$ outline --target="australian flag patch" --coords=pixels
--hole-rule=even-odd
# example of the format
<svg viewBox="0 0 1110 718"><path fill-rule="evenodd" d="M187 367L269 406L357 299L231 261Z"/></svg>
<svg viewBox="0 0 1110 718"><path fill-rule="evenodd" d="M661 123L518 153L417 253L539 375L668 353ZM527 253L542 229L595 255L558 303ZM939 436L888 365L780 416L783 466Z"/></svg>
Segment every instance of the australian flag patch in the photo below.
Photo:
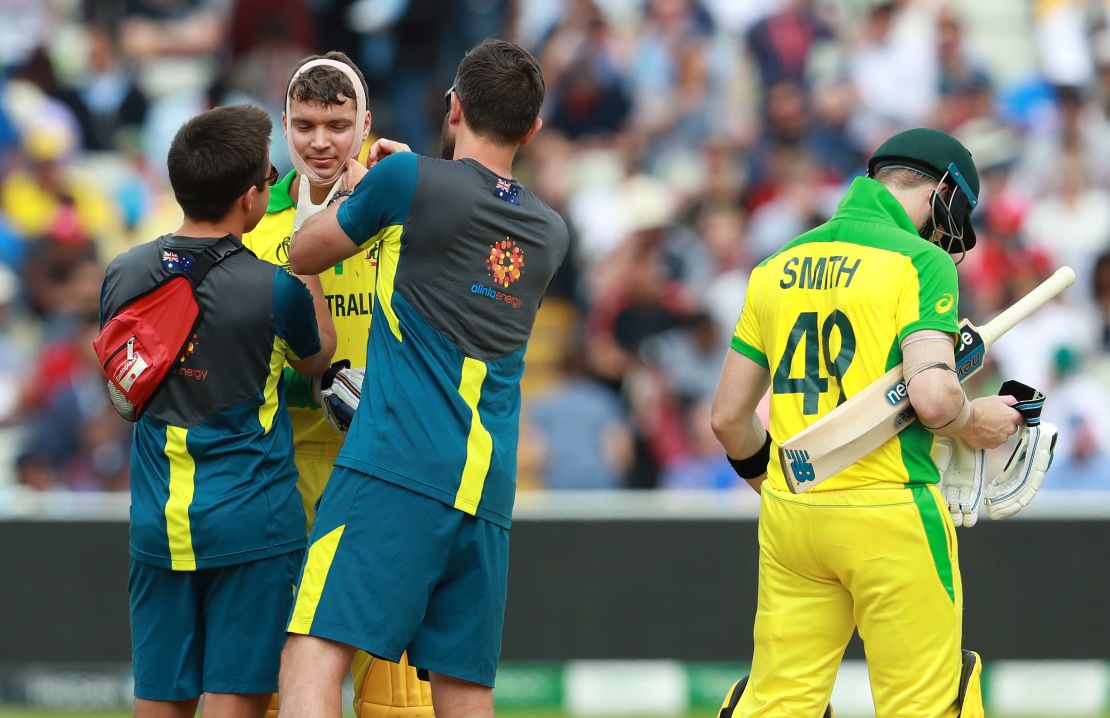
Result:
<svg viewBox="0 0 1110 718"><path fill-rule="evenodd" d="M519 206L520 202L519 195L519 186L513 182L498 178L493 191L494 196L511 204Z"/></svg>
<svg viewBox="0 0 1110 718"><path fill-rule="evenodd" d="M162 253L162 265L165 271L172 273L187 273L195 260L192 255L175 252L174 251L164 250Z"/></svg>

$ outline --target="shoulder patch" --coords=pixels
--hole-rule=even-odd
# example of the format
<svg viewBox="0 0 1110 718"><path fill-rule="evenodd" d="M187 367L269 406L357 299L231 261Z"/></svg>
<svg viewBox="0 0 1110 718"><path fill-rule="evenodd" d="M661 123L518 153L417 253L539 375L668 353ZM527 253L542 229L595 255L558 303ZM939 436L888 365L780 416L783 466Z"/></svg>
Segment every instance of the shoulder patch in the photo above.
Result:
<svg viewBox="0 0 1110 718"><path fill-rule="evenodd" d="M161 260L162 266L164 270L170 273L184 273L188 272L194 261L194 257L190 254L184 253L179 251L163 250Z"/></svg>
<svg viewBox="0 0 1110 718"><path fill-rule="evenodd" d="M498 178L493 189L493 195L497 198L515 205L519 206L520 202L519 196L520 188L515 182Z"/></svg>

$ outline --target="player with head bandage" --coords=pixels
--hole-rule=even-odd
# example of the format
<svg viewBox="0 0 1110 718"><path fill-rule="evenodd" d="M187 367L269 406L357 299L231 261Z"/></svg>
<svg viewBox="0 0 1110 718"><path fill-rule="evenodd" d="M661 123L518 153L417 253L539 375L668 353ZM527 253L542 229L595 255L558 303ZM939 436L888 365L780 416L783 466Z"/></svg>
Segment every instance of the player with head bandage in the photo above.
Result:
<svg viewBox="0 0 1110 718"><path fill-rule="evenodd" d="M344 174L359 160L371 128L367 86L361 72L343 52L333 52L303 59L294 70L288 82L282 124L294 169L273 187L265 215L254 230L243 237L243 243L260 258L288 268L290 239L308 218L327 207L342 190ZM336 363L314 387L313 380L286 367L285 377L294 433L294 458L298 474L298 486L310 528L315 516L315 509L343 441L343 434L332 425L333 415L326 410L334 395L329 385L338 375L340 387L353 370L344 367L363 367L366 359L366 341L371 323L377 267L376 251L368 251L333 266L319 276L337 334ZM356 686L355 708L358 718L424 718L433 716L429 684L419 679L404 657L399 665L373 659L367 654L359 654L352 667ZM372 166L386 155L410 149L402 144L380 138L365 152L365 164Z"/></svg>

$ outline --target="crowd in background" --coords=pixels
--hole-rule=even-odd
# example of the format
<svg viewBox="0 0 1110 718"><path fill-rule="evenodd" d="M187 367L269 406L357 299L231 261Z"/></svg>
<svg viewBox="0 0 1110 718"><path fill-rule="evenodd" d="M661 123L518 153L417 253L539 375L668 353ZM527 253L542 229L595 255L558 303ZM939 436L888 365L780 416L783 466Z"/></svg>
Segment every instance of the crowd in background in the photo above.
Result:
<svg viewBox="0 0 1110 718"><path fill-rule="evenodd" d="M38 489L126 489L131 427L113 412L89 344L98 327L97 306L104 266L116 253L176 228L181 219L166 180L165 155L174 132L190 116L213 105L244 101L261 105L275 117L273 160L283 172L291 167L279 129L285 86L292 64L309 53L342 49L358 62L368 80L374 132L434 155L451 71L466 48L493 34L520 42L542 61L547 85L543 132L520 153L516 174L568 220L574 247L545 301L527 357L520 463L522 488L731 488L739 483L709 428L709 403L744 295L748 270L786 242L829 217L848 182L864 172L869 152L894 131L925 124L957 135L972 151L982 177L977 246L960 265L961 315L984 321L1066 262L1080 274L1075 288L999 342L970 393L995 392L1002 376L1018 378L1048 394L1045 417L1061 426L1060 446L1045 488L1110 488L1110 4L1094 0L985 1L975 5L935 0L83 0L0 0L0 463L0 475Z"/></svg>

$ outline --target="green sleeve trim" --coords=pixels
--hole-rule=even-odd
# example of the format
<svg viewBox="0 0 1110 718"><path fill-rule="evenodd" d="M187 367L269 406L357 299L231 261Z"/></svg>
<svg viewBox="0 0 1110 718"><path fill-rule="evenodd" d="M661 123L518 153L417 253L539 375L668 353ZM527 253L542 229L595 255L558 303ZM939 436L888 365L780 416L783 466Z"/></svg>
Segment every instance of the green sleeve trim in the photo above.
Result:
<svg viewBox="0 0 1110 718"><path fill-rule="evenodd" d="M955 603L952 566L947 545L947 530L932 491L927 486L909 486L920 515L928 544L939 579L951 600Z"/></svg>
<svg viewBox="0 0 1110 718"><path fill-rule="evenodd" d="M765 354L739 338L734 336L731 342L732 349L746 356L764 367L769 369L769 363Z"/></svg>
<svg viewBox="0 0 1110 718"><path fill-rule="evenodd" d="M322 408L315 400L312 383L314 379L296 372L292 367L286 366L283 370L283 380L287 405L291 407L317 409Z"/></svg>

